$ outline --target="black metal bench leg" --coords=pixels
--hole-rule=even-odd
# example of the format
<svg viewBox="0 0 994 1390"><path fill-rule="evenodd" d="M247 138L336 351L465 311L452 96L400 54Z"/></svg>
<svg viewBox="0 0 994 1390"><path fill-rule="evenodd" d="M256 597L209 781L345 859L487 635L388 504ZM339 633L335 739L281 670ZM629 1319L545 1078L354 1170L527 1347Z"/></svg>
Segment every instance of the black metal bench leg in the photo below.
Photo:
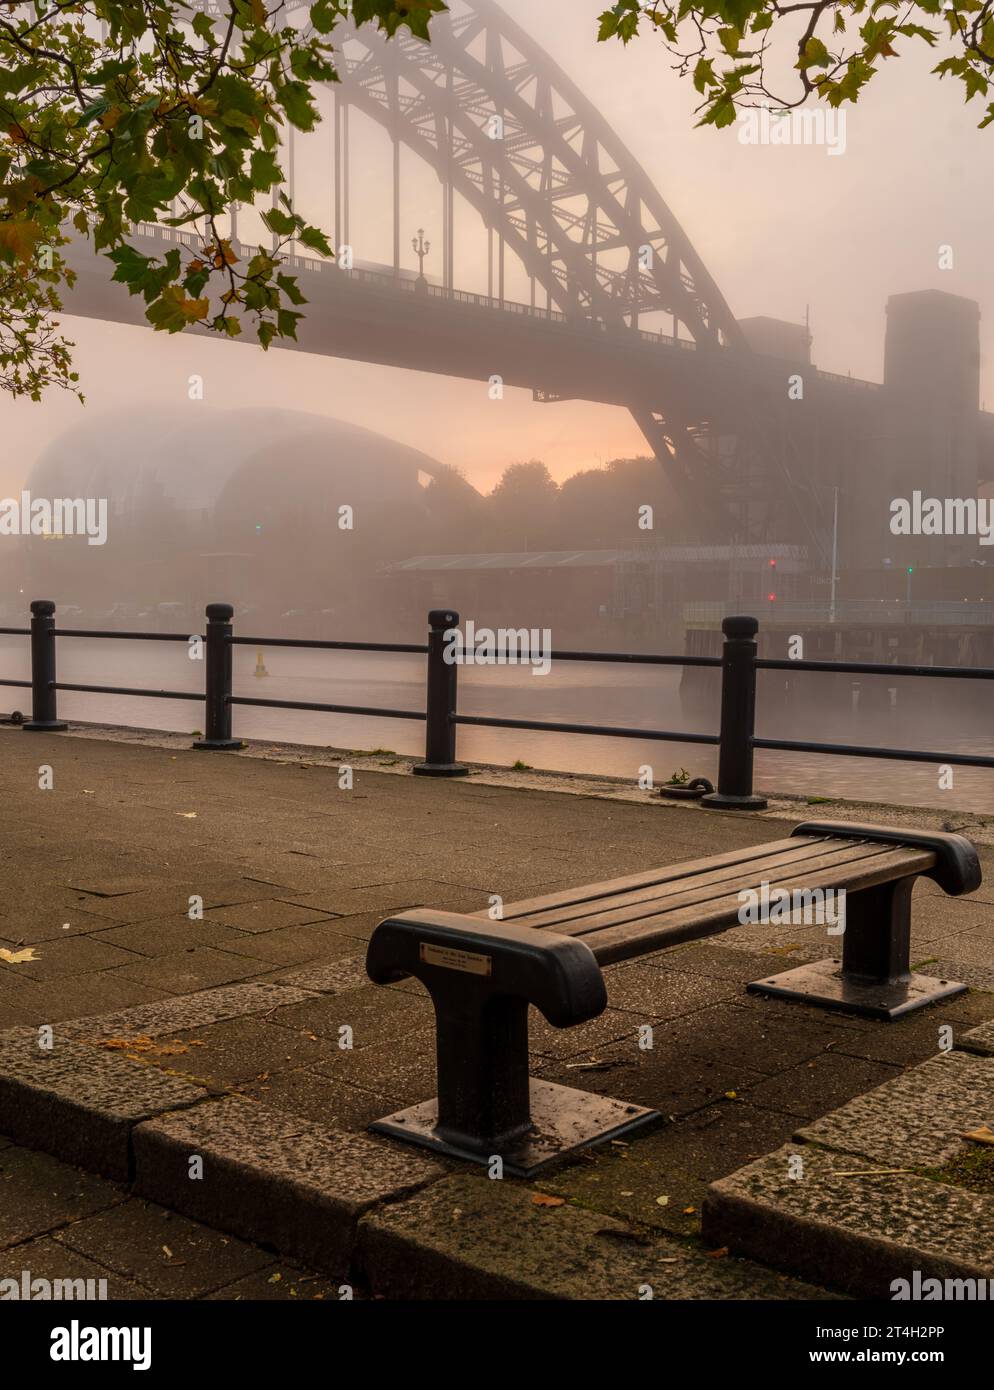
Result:
<svg viewBox="0 0 994 1390"><path fill-rule="evenodd" d="M830 958L748 984L748 991L889 1021L938 1001L965 992L966 984L915 974L910 967L911 898L915 880L914 876L847 894L841 962Z"/></svg>
<svg viewBox="0 0 994 1390"><path fill-rule="evenodd" d="M469 1000L435 1001L438 1086L436 1131L445 1142L464 1149L478 1148L482 1139L489 1153L499 1153L514 1145L531 1127L529 1095L527 1001L506 997Z"/></svg>
<svg viewBox="0 0 994 1390"><path fill-rule="evenodd" d="M372 1123L370 1130L411 1142L447 1156L491 1165L500 1158L502 1174L528 1177L571 1150L622 1136L637 1126L660 1120L656 1112L632 1104L529 1077L527 999L489 993L489 983L460 974L435 975L427 984L436 1012L437 1097Z"/></svg>

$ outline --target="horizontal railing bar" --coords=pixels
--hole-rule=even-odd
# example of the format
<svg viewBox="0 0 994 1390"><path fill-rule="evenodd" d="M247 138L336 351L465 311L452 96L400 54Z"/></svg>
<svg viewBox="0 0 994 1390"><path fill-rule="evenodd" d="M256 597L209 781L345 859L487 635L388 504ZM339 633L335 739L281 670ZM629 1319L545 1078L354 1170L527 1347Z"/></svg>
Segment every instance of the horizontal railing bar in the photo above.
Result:
<svg viewBox="0 0 994 1390"><path fill-rule="evenodd" d="M0 627L0 635L11 635L30 636L30 628Z"/></svg>
<svg viewBox="0 0 994 1390"><path fill-rule="evenodd" d="M376 707L362 707L314 702L230 696L225 703L232 705L243 705L268 708L284 708L400 719L425 720L426 716L425 711L418 711L387 709Z"/></svg>
<svg viewBox="0 0 994 1390"><path fill-rule="evenodd" d="M553 660L598 662L635 664L671 665L720 668L722 664L720 657L701 657L630 653L553 651L549 654Z"/></svg>
<svg viewBox="0 0 994 1390"><path fill-rule="evenodd" d="M225 639L232 645L243 645L261 647L289 647L419 654L424 655L428 653L427 645L414 644L369 643L341 641L280 638L249 637L231 635Z"/></svg>
<svg viewBox="0 0 994 1390"><path fill-rule="evenodd" d="M49 689L96 693L106 693L120 695L169 699L192 700L204 701L204 692L184 692L156 690L61 682L48 682Z"/></svg>
<svg viewBox="0 0 994 1390"><path fill-rule="evenodd" d="M805 741L766 739L755 737L752 742L754 748L776 751L817 753L821 754L871 758L989 768L994 768L994 757L977 756L839 744L827 744Z"/></svg>
<svg viewBox="0 0 994 1390"><path fill-rule="evenodd" d="M665 741L717 745L720 741L718 735L687 733L637 728L588 725L558 722L522 720L485 716L457 715L453 716L453 723L475 726L570 733L610 737L640 738Z"/></svg>
<svg viewBox="0 0 994 1390"><path fill-rule="evenodd" d="M564 651L553 650L547 653L540 651L514 651L515 661L503 660L479 659L476 649L458 648L451 651L451 659L461 665L496 665L529 664L533 659L628 664L669 665L721 668L722 663L719 657L697 657L631 653Z"/></svg>
<svg viewBox="0 0 994 1390"><path fill-rule="evenodd" d="M0 685L6 686L31 688L33 683L29 680L12 680L4 679L0 681Z"/></svg>
<svg viewBox="0 0 994 1390"><path fill-rule="evenodd" d="M191 636L203 636L201 634L160 633L129 631L90 630L56 628L52 631L54 636L65 637L129 640L152 640L188 642Z"/></svg>
<svg viewBox="0 0 994 1390"><path fill-rule="evenodd" d="M756 658L756 669L777 670L801 670L858 674L915 676L973 679L994 679L994 668L958 667L915 665L893 665L882 663L870 663L776 659Z"/></svg>

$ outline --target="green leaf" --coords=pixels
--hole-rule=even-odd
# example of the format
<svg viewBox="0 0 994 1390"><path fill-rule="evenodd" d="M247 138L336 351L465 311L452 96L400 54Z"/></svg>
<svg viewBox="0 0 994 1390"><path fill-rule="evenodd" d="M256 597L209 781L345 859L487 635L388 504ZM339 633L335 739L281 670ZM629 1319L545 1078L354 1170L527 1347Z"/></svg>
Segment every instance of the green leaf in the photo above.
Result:
<svg viewBox="0 0 994 1390"><path fill-rule="evenodd" d="M738 29L731 27L718 29L718 38L725 52L734 57L738 52L739 46L742 36Z"/></svg>
<svg viewBox="0 0 994 1390"><path fill-rule="evenodd" d="M830 65L831 61L829 53L824 43L816 37L812 36L807 40L797 66L800 70L806 70L812 67L825 67Z"/></svg>
<svg viewBox="0 0 994 1390"><path fill-rule="evenodd" d="M324 257L332 257L334 254L325 234L317 228L310 226L304 226L299 230L298 239L303 245L318 252Z"/></svg>
<svg viewBox="0 0 994 1390"><path fill-rule="evenodd" d="M282 274L277 274L276 283L293 305L300 305L308 302L297 286L297 278Z"/></svg>
<svg viewBox="0 0 994 1390"><path fill-rule="evenodd" d="M279 236L290 236L297 228L297 219L275 208L270 208L261 214L261 219L268 228Z"/></svg>
<svg viewBox="0 0 994 1390"><path fill-rule="evenodd" d="M256 149L252 154L250 161L250 178L253 189L260 191L266 191L273 186L281 183L283 176L282 171L273 154L264 150Z"/></svg>
<svg viewBox="0 0 994 1390"><path fill-rule="evenodd" d="M306 132L312 130L317 120L317 113L309 87L301 81L287 82L277 90L277 100L286 113L289 120L296 128Z"/></svg>
<svg viewBox="0 0 994 1390"><path fill-rule="evenodd" d="M101 116L109 109L111 104L109 100L101 98L87 106L80 114L78 120L79 125L84 126L89 124Z"/></svg>

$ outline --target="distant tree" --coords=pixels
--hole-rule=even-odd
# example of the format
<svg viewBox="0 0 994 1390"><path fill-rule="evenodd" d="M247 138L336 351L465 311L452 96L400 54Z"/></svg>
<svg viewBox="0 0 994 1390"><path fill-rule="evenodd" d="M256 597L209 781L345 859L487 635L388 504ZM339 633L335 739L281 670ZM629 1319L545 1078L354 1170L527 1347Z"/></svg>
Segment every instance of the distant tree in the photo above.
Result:
<svg viewBox="0 0 994 1390"><path fill-rule="evenodd" d="M593 548L622 548L653 539L672 539L671 501L659 463L650 457L611 460L605 467L580 471L564 481L560 488L558 511L558 529L561 545L588 545ZM652 509L650 514L639 511L647 506ZM646 516L651 522L651 528L645 525Z"/></svg>
<svg viewBox="0 0 994 1390"><path fill-rule="evenodd" d="M739 109L769 103L781 108L799 107L812 95L835 107L857 101L884 59L898 58L903 39L935 47L943 35L954 51L931 70L941 78L948 75L964 84L966 100L991 96L994 79L994 0L806 0L786 4L771 0L618 0L600 15L599 40L618 38L625 44L648 29L660 36L680 76L690 75L700 98L701 124L730 125ZM785 92L780 74L792 71L798 75L791 89ZM994 122L994 102L987 103L980 127Z"/></svg>
<svg viewBox="0 0 994 1390"><path fill-rule="evenodd" d="M544 462L533 461L510 464L489 496L489 509L493 523L495 538L503 548L536 550L554 543L556 524L556 507L559 490Z"/></svg>
<svg viewBox="0 0 994 1390"><path fill-rule="evenodd" d="M428 542L418 543L418 550L422 552L429 549L443 553L475 550L481 543L485 527L486 503L478 491L468 482L460 469L447 465L442 466L424 489L425 506L428 514Z"/></svg>
<svg viewBox="0 0 994 1390"><path fill-rule="evenodd" d="M218 222L233 203L250 204L283 188L279 134L288 126L309 132L318 121L314 84L336 80L332 31L346 15L358 24L374 23L390 37L404 26L425 40L432 15L447 8L442 0L314 0L290 21L284 0L213 0L210 13L195 0L3 0L0 16L0 389L37 400L50 385L76 390L70 343L58 332L59 288L74 279L60 251L68 243L67 222L114 264L113 278L146 300L146 317L155 328L173 333L192 325L234 338L247 317L264 349L274 338L295 336L304 297L286 272L283 248L293 239L321 255L333 254L324 233L297 214L284 194L262 218L277 242L242 263ZM161 257L144 255L132 242L133 225L146 220L193 228L200 234L196 253L173 247Z"/></svg>

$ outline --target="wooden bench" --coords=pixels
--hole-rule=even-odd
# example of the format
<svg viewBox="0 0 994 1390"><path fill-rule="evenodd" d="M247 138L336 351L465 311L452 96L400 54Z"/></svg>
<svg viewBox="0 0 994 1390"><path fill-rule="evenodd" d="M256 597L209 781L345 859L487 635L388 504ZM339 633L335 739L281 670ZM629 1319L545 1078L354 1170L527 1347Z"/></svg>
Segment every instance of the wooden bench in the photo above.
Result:
<svg viewBox="0 0 994 1390"><path fill-rule="evenodd" d="M505 1172L527 1176L571 1149L614 1138L659 1117L655 1111L528 1077L527 1012L532 1004L557 1028L593 1020L608 1004L602 967L724 931L743 922L744 892L782 889L809 902L814 890L846 890L841 963L830 958L751 983L751 991L889 1020L966 990L963 984L916 975L910 969L911 894L917 876L930 877L952 896L971 892L982 882L975 846L956 835L838 822L805 822L786 839L507 905L499 921L483 911L472 916L427 910L405 911L378 924L369 943L366 966L371 980L384 986L412 976L423 982L435 1005L438 1097L375 1122L371 1129L456 1157L488 1162L500 1156Z"/></svg>

